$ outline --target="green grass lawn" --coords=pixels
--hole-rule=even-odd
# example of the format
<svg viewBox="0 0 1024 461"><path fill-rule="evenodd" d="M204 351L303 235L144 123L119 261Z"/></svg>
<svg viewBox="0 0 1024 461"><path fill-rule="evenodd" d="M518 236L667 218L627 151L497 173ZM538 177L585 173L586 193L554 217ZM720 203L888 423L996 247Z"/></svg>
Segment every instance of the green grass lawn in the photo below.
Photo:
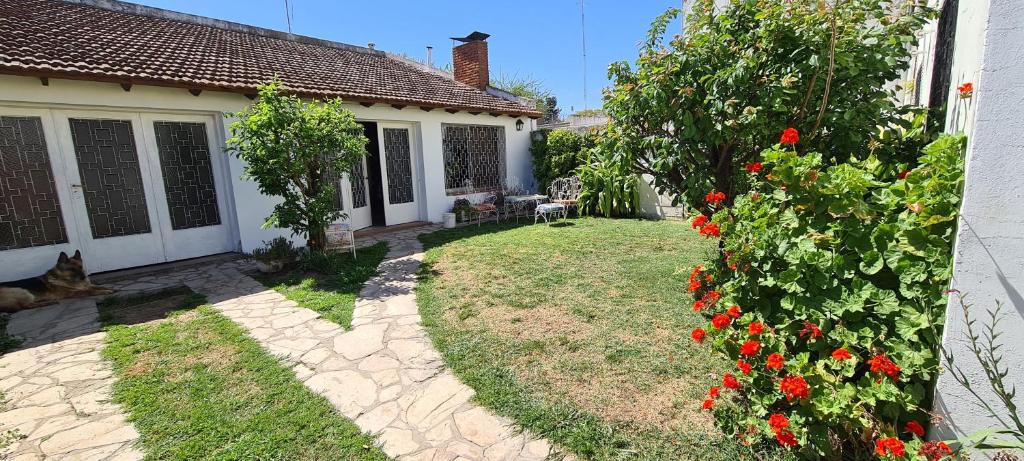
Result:
<svg viewBox="0 0 1024 461"><path fill-rule="evenodd" d="M690 308L685 284L691 268L713 249L712 243L698 236L686 223L584 218L568 221L565 225L474 226L420 236L427 250L417 296L424 323L448 366L477 392L477 401L586 459L744 459L749 450L718 434L709 415L699 407L712 380L709 376L729 368L725 359L689 339L689 332L705 321Z"/></svg>
<svg viewBox="0 0 1024 461"><path fill-rule="evenodd" d="M149 459L170 460L225 459L280 460L387 460L372 438L335 410L327 400L311 392L272 356L267 353L238 326L206 305L203 298L194 294L176 292L140 300L117 300L102 304L103 319L109 323L105 357L112 361L117 379L114 389L114 400L122 405L141 435L141 448Z"/></svg>
<svg viewBox="0 0 1024 461"><path fill-rule="evenodd" d="M260 274L255 277L266 286L274 289L301 306L318 312L326 319L341 325L346 329L350 328L355 300L364 283L377 274L377 268L384 258L388 250L387 243L382 242L357 250L357 258L353 259L350 253L333 254L320 272L312 272L299 269L290 270L275 274Z"/></svg>

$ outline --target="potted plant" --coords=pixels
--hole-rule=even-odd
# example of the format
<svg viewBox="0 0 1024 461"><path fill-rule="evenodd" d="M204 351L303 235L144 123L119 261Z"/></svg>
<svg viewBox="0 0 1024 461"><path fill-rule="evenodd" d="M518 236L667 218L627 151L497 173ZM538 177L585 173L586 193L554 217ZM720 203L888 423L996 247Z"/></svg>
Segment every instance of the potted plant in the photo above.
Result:
<svg viewBox="0 0 1024 461"><path fill-rule="evenodd" d="M268 242L264 241L264 247L254 249L251 256L254 260L259 271L265 273L277 273L296 260L298 252L293 246L292 242L284 237L278 237Z"/></svg>

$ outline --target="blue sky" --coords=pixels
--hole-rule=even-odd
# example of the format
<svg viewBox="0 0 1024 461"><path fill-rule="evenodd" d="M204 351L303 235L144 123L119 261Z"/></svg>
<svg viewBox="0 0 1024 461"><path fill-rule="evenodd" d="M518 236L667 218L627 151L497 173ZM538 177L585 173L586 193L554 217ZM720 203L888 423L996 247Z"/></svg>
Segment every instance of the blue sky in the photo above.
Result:
<svg viewBox="0 0 1024 461"><path fill-rule="evenodd" d="M439 66L451 61L451 36L463 36L476 29L491 34L489 42L491 76L501 73L532 77L540 81L558 97L563 114L582 109L584 104L580 9L579 0L515 1L428 0L416 1L380 0L290 0L294 6L293 33L360 45L374 42L378 49L424 59L427 45L434 46L434 62ZM652 19L670 7L679 5L679 0L589 0L585 5L587 52L587 107L600 107L601 89L607 85L607 65L619 60L636 60L638 43L643 40ZM287 30L283 0L129 0L152 6L279 30Z"/></svg>

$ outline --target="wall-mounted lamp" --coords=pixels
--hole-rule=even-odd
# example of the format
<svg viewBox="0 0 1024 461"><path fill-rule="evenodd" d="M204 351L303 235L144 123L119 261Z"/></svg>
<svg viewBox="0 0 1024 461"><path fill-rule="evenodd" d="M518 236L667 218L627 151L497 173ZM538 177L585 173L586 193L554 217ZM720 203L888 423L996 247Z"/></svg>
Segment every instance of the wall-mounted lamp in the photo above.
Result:
<svg viewBox="0 0 1024 461"><path fill-rule="evenodd" d="M516 131L522 131L524 126L524 121L521 119L517 119L516 124L515 122Z"/></svg>

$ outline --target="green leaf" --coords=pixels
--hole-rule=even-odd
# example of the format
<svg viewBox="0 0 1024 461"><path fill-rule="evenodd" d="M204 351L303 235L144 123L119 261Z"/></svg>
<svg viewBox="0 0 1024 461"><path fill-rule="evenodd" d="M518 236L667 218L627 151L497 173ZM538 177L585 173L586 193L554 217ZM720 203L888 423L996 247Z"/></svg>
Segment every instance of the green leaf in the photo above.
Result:
<svg viewBox="0 0 1024 461"><path fill-rule="evenodd" d="M871 250L862 255L862 259L859 265L860 270L866 274L871 275L878 273L884 266L884 262L881 253L875 250Z"/></svg>

